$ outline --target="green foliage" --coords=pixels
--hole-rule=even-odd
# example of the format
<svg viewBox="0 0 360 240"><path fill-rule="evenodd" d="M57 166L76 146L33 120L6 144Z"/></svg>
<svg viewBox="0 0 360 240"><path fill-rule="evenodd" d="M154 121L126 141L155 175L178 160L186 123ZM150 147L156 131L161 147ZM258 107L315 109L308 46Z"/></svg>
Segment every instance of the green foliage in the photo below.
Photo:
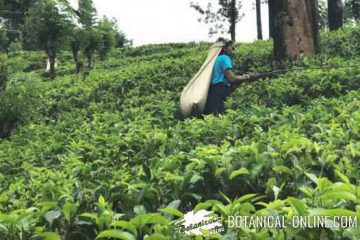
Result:
<svg viewBox="0 0 360 240"><path fill-rule="evenodd" d="M345 0L344 9L344 17L346 22L355 22L359 23L360 19L360 2L357 0Z"/></svg>
<svg viewBox="0 0 360 240"><path fill-rule="evenodd" d="M318 21L319 29L323 29L327 28L328 24L328 13L327 4L327 0L319 0L318 3L318 7L317 11L318 17Z"/></svg>
<svg viewBox="0 0 360 240"><path fill-rule="evenodd" d="M8 38L6 34L5 28L0 27L0 53L6 52L4 51L7 49L8 43Z"/></svg>
<svg viewBox="0 0 360 240"><path fill-rule="evenodd" d="M0 138L4 138L9 136L11 132L18 124L26 122L30 120L34 115L35 107L38 103L37 95L39 91L40 83L36 79L27 81L19 86L15 85L13 79L10 79L5 90L0 91Z"/></svg>
<svg viewBox="0 0 360 240"><path fill-rule="evenodd" d="M69 32L71 25L71 23L68 15L64 12L57 6L55 1L51 0L47 0L45 1L37 1L31 9L30 8L29 14L26 20L25 27L27 31L29 43L33 45L38 49L43 50L49 54L56 52L64 47L67 39L66 37Z"/></svg>
<svg viewBox="0 0 360 240"><path fill-rule="evenodd" d="M105 33L110 34L111 43L114 40L114 44L110 43L111 47L113 44L115 48L120 48L132 46L132 41L127 38L125 33L121 31L118 27L118 23L117 19L114 18L110 20L105 17L100 21L99 26L100 30L103 29ZM113 40L111 39L114 38Z"/></svg>
<svg viewBox="0 0 360 240"><path fill-rule="evenodd" d="M290 69L306 67L311 69L300 71L296 70L281 74L275 78L241 85L226 102L228 113L219 117L206 116L202 119L182 119L178 113L178 101L182 88L204 62L209 43L163 44L113 50L105 61L99 62L86 79L71 74L70 52L58 55L63 64L58 71L64 73L54 81L43 81L39 90L25 90L24 86L33 78L38 79L41 71L31 69L43 55L33 52L27 52L5 59L10 73L6 94L17 87L25 91L19 93L15 101L4 97L7 106L31 102L23 96L36 96L37 104L17 112L22 114L31 108L36 115L19 122L11 137L0 142L0 239L7 239L68 239L192 239L176 231L175 223L191 210L208 209L221 216L226 227L228 215L265 216L284 216L287 221L294 216L335 215L360 216L359 187L360 133L359 68L340 68L312 69L323 66L354 65L359 63L357 27L323 34L323 54L312 58L300 58L298 62L285 64ZM344 239L358 239L359 233L357 228L340 229L300 228L229 229L219 239ZM270 71L273 67L271 41L262 41L251 44L237 44L234 59L234 70L241 73Z"/></svg>
<svg viewBox="0 0 360 240"><path fill-rule="evenodd" d="M65 46L69 39L68 39L72 26L69 14L63 11L58 3L54 0L45 0L43 1L36 1L33 7L29 11L28 17L26 18L25 27L27 32L27 36L28 43L36 49L45 51L51 61L55 61L56 56L58 51L63 50ZM53 67L50 68L51 72L50 73L53 78L55 74Z"/></svg>
<svg viewBox="0 0 360 240"><path fill-rule="evenodd" d="M343 28L333 32L323 32L321 38L321 53L331 56L339 56L346 59L350 59L358 56L360 52L360 44L358 40L360 37L360 26L353 27Z"/></svg>
<svg viewBox="0 0 360 240"><path fill-rule="evenodd" d="M85 33L83 29L76 27L72 29L70 44L70 48L72 53L73 61L74 59L76 69L76 73L79 73L81 70L82 63L80 59L79 53L81 50L83 46L83 42L85 35Z"/></svg>
<svg viewBox="0 0 360 240"><path fill-rule="evenodd" d="M235 35L236 23L240 21L244 17L244 13L241 13L242 1L233 0L229 1L225 0L218 0L215 9L211 2L208 2L206 8L205 8L198 3L191 2L190 7L196 10L201 16L198 20L199 22L203 22L207 24L211 24L211 27L209 29L209 35L211 36L218 33L224 34L225 32L231 34L231 39L235 42Z"/></svg>
<svg viewBox="0 0 360 240"><path fill-rule="evenodd" d="M17 40L11 43L9 47L9 56L15 56L20 54L23 50L22 41L19 39L17 39Z"/></svg>
<svg viewBox="0 0 360 240"><path fill-rule="evenodd" d="M5 63L8 57L6 54L0 54L0 91L5 88L5 85L7 81L8 77L8 67Z"/></svg>
<svg viewBox="0 0 360 240"><path fill-rule="evenodd" d="M107 56L112 49L115 45L115 37L116 31L114 27L114 24L110 20L105 17L99 22L98 26L101 36L101 44L99 47L100 60L104 60L108 57Z"/></svg>
<svg viewBox="0 0 360 240"><path fill-rule="evenodd" d="M14 87L19 89L23 87L30 87L30 85L22 86L17 85L22 84L29 80L37 85L38 81L37 81L34 73L28 74L22 72L33 70L37 65L42 65L41 61L38 60L45 57L41 54L33 54L33 56L26 56L21 52L16 53L12 52L8 55L4 54L0 54L0 92L5 89ZM40 66L41 69L44 66Z"/></svg>
<svg viewBox="0 0 360 240"><path fill-rule="evenodd" d="M0 17L2 24L3 27L8 30L12 30L6 32L6 37L8 38L9 42L11 42L20 37L23 32L22 25L24 24L26 16L27 11L29 10L31 1L25 0L20 0L16 1L10 0L0 0ZM7 43L6 48L8 45Z"/></svg>
<svg viewBox="0 0 360 240"><path fill-rule="evenodd" d="M81 57L78 52L83 51L88 60L88 66L90 67L93 62L93 56L96 50L100 47L100 43L101 37L94 34L95 28L94 28L96 21L95 17L96 13L96 9L94 8L92 0L78 0L78 10L74 10L77 15L77 21L80 26L75 26L71 29L71 33L70 48L71 49L76 68L75 72L78 73L82 71L83 65Z"/></svg>
<svg viewBox="0 0 360 240"><path fill-rule="evenodd" d="M132 40L127 39L127 38L124 32L117 30L115 34L115 47L117 48L121 48L127 46L132 46Z"/></svg>
<svg viewBox="0 0 360 240"><path fill-rule="evenodd" d="M80 16L79 18L79 22L86 28L93 27L96 21L96 10L95 8L92 0L78 0L78 11Z"/></svg>
<svg viewBox="0 0 360 240"><path fill-rule="evenodd" d="M78 54L82 51L87 59L87 74L93 66L95 61L95 54L98 53L101 60L105 60L110 52L115 47L122 47L129 42L128 41L123 33L118 30L117 23L115 20L110 20L105 17L96 23L95 17L96 11L91 0L80 0L78 10L74 10L77 14L79 26L72 28L71 34L70 47L76 67L75 73L80 73L83 69L82 56Z"/></svg>
<svg viewBox="0 0 360 240"><path fill-rule="evenodd" d="M97 50L100 49L102 42L101 43L102 37L102 32L97 28L93 27L86 30L84 40L84 50L83 50L88 62L88 66L90 69L93 65L94 61L94 55Z"/></svg>

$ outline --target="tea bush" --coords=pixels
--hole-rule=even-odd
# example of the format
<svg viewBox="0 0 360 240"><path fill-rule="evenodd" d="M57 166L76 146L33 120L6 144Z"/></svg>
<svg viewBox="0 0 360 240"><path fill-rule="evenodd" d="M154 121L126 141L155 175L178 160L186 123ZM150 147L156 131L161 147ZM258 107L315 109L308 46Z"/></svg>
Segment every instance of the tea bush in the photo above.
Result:
<svg viewBox="0 0 360 240"><path fill-rule="evenodd" d="M32 78L31 75L23 75L24 79L21 78L19 73L19 78L15 79L14 75L8 79L6 85L6 89L0 91L0 138L5 138L9 136L11 132L16 126L20 124L24 124L34 119L34 115L37 108L39 104L39 100L38 93L41 86L41 82L37 79Z"/></svg>
<svg viewBox="0 0 360 240"><path fill-rule="evenodd" d="M288 221L293 215L310 216L324 216L343 215L360 217L359 183L360 133L360 67L333 67L358 64L360 57L357 51L359 27L322 35L323 54L310 58L303 57L299 61L284 64L291 70L274 78L241 85L226 102L227 113L219 117L206 116L202 119L183 119L179 114L178 103L181 91L187 82L200 67L207 53L208 43L172 44L153 45L115 50L107 61L99 62L86 78L71 74L73 67L67 52L62 55L65 60L60 67L61 74L54 81L40 80L43 70L29 66L37 63L41 53L27 52L21 57L26 63L22 70L11 74L9 84L17 94L9 96L11 88L3 94L1 110L16 109L14 115L20 120L10 136L0 141L0 239L60 239L64 240L105 238L116 239L193 239L176 232L174 222L191 210L207 209L216 211L222 217L226 232L213 238L222 239L359 239L359 228L338 229L334 228L291 228L235 229L227 228L227 216L236 214L284 216ZM268 71L274 69L270 40L247 44L238 44L234 61L235 70L240 73ZM333 45L334 40L344 42L341 46ZM317 69L326 65L334 68ZM10 108L15 102L20 107ZM1 112L1 117L10 115Z"/></svg>
<svg viewBox="0 0 360 240"><path fill-rule="evenodd" d="M350 59L358 56L360 52L360 42L359 44L360 35L359 26L355 26L357 27L342 28L336 31L332 32L326 31L322 33L321 38L321 50L323 54L330 56L339 56L346 59Z"/></svg>

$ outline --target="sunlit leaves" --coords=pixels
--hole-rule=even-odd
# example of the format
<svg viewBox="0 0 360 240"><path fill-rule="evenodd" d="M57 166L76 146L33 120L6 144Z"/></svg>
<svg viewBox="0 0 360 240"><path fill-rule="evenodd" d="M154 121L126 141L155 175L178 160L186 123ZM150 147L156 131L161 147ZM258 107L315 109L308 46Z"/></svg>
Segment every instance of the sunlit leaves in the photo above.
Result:
<svg viewBox="0 0 360 240"><path fill-rule="evenodd" d="M71 75L71 63L62 65L63 75L54 81L45 81L41 92L43 103L39 105L36 119L28 124L20 125L10 138L0 142L1 173L0 214L0 239L9 239L51 237L57 238L56 232L63 240L104 238L125 239L178 239L173 228L173 222L182 218L188 211L204 209L216 212L226 223L228 215L306 216L310 214L343 214L352 216L359 213L359 159L360 114L358 68L294 71L269 79L240 86L227 101L227 113L219 117L206 116L202 119L182 119L177 109L178 98L182 88L200 66L208 48L208 43L192 43L147 46L119 50L110 54L110 59L98 64L86 79ZM271 69L271 43L263 41L253 44L239 44L233 67L238 73L267 71ZM241 230L235 234L231 231L223 234L230 238L263 239L267 236L297 239L300 235L307 239L319 239L325 232L335 239L338 234L321 229L307 230ZM325 58L300 58L298 65L316 67L324 65L355 64L358 60L346 60L329 56ZM42 57L37 53L24 53L24 57L36 61ZM344 230L343 235L355 238L359 234L354 230ZM64 59L72 57L65 52ZM12 80L17 84L25 80Z"/></svg>

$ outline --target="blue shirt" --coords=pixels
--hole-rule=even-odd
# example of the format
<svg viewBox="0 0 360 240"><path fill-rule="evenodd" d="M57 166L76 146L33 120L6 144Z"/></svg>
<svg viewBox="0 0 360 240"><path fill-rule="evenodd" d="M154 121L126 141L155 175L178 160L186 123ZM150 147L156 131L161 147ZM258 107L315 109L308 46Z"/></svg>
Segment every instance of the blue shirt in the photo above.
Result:
<svg viewBox="0 0 360 240"><path fill-rule="evenodd" d="M220 55L216 58L211 78L211 84L214 84L223 82L227 84L228 85L230 85L228 81L226 79L224 73L226 69L232 69L232 62L231 58L227 55L223 54L225 55Z"/></svg>

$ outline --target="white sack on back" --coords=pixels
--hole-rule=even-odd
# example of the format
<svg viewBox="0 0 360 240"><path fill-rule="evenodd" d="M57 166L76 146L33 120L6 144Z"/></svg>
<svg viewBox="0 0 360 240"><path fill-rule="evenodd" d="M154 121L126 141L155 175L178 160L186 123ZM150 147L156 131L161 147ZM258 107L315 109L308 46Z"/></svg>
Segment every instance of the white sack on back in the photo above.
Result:
<svg viewBox="0 0 360 240"><path fill-rule="evenodd" d="M187 117L194 116L198 116L202 114L204 110L206 102L212 74L213 68L216 58L219 54L224 44L220 42L213 44L209 50L207 58L199 70L190 81L183 90L181 94L180 101L180 107L183 114Z"/></svg>

